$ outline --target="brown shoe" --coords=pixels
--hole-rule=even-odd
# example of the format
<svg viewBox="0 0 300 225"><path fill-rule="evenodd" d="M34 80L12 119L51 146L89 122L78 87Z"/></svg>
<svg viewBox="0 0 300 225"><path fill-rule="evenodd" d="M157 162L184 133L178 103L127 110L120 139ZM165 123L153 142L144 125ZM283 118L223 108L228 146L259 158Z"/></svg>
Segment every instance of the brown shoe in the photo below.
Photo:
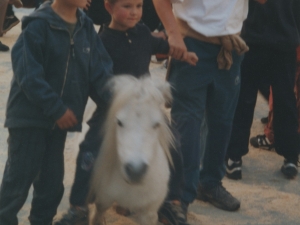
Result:
<svg viewBox="0 0 300 225"><path fill-rule="evenodd" d="M211 203L213 205L218 208L229 211L235 211L239 209L240 207L240 201L234 197L223 187L221 183L210 189L205 188L200 185L198 187L198 193L196 199Z"/></svg>

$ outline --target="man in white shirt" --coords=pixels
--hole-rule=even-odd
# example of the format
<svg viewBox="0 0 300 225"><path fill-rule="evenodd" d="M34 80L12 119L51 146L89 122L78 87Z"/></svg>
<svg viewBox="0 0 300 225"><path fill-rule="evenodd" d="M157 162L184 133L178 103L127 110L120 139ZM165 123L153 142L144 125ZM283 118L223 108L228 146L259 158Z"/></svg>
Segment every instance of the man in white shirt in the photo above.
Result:
<svg viewBox="0 0 300 225"><path fill-rule="evenodd" d="M181 144L180 148L183 158L183 166L184 184L182 188L182 193L178 192L171 181L169 197L162 207L159 213L160 221L166 224L187 225L186 217L188 205L193 202L195 198L209 202L219 208L230 211L234 211L240 208L240 202L223 187L221 181L225 174L225 155L231 133L232 123L239 93L240 85L240 67L243 57L243 53L247 51L248 47L239 35L248 11L248 0L153 0L158 14L167 32L170 46L170 53L176 60L171 60L169 81L173 87L173 101L171 113L172 120L179 134ZM203 119L207 124L207 137L201 137L206 142L199 176L200 157L200 129ZM178 60L186 57L187 50L195 52L199 59L197 66L191 66ZM266 0L257 0L262 4ZM172 175L171 179L179 179Z"/></svg>

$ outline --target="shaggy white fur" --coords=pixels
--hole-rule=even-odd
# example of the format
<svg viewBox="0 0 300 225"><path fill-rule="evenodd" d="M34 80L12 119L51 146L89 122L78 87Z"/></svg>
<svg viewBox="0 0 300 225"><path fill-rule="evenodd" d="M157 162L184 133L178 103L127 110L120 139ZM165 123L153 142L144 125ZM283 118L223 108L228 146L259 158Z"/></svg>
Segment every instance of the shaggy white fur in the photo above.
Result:
<svg viewBox="0 0 300 225"><path fill-rule="evenodd" d="M137 213L140 224L145 225L153 225L157 223L157 212L167 194L169 175L169 163L172 164L169 149L173 142L173 137L168 125L168 120L164 112L164 103L171 100L170 88L169 84L160 80L156 81L148 77L137 79L131 76L115 76L111 81L113 93L113 98L103 131L104 140L101 148L99 156L96 160L91 181L91 188L89 197L89 201L96 204L97 211L92 221L94 225L103 224L103 214L113 203Z"/></svg>

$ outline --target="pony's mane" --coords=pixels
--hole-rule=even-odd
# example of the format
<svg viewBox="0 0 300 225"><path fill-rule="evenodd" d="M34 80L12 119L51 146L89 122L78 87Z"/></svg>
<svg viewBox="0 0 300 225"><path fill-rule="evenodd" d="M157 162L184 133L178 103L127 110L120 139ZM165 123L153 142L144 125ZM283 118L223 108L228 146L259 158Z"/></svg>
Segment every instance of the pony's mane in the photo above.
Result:
<svg viewBox="0 0 300 225"><path fill-rule="evenodd" d="M102 146L100 151L105 161L113 162L113 158L117 158L116 147L116 113L125 105L132 99L138 99L142 101L154 101L161 106L160 107L161 112L164 116L164 120L159 129L159 140L160 144L164 151L170 163L172 164L172 161L169 148L174 145L174 139L171 131L168 125L168 119L165 113L164 104L168 98L171 98L170 90L170 86L164 82L151 79L150 77L143 77L139 79L132 76L126 75L118 76L112 78L109 85L112 88L113 96L112 100L103 129L103 141Z"/></svg>
<svg viewBox="0 0 300 225"><path fill-rule="evenodd" d="M132 76L121 75L123 76L114 76L109 83L109 87L112 91L113 97L102 131L103 140L100 151L100 157L97 157L93 171L93 177L89 194L87 200L89 202L94 202L97 191L95 190L98 186L100 182L105 182L104 179L111 179L111 174L114 170L115 165L114 162L118 164L118 158L116 144L116 113L130 101L133 99L137 99L143 101L153 101L160 106L160 109L163 116L163 120L159 127L159 142L170 164L173 166L173 163L170 152L170 147L174 147L174 138L169 126L169 121L164 106L166 101L171 101L170 85L162 80L154 80L149 77L145 77L138 79Z"/></svg>

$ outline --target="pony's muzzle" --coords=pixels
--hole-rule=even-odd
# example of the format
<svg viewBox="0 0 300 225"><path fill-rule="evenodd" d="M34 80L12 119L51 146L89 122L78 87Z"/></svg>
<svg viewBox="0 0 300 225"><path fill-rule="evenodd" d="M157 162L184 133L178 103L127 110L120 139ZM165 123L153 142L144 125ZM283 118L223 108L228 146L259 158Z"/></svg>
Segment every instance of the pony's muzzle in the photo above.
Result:
<svg viewBox="0 0 300 225"><path fill-rule="evenodd" d="M140 182L146 173L147 169L148 169L148 165L145 163L137 164L127 163L125 166L125 170L127 175L131 182L136 183Z"/></svg>

